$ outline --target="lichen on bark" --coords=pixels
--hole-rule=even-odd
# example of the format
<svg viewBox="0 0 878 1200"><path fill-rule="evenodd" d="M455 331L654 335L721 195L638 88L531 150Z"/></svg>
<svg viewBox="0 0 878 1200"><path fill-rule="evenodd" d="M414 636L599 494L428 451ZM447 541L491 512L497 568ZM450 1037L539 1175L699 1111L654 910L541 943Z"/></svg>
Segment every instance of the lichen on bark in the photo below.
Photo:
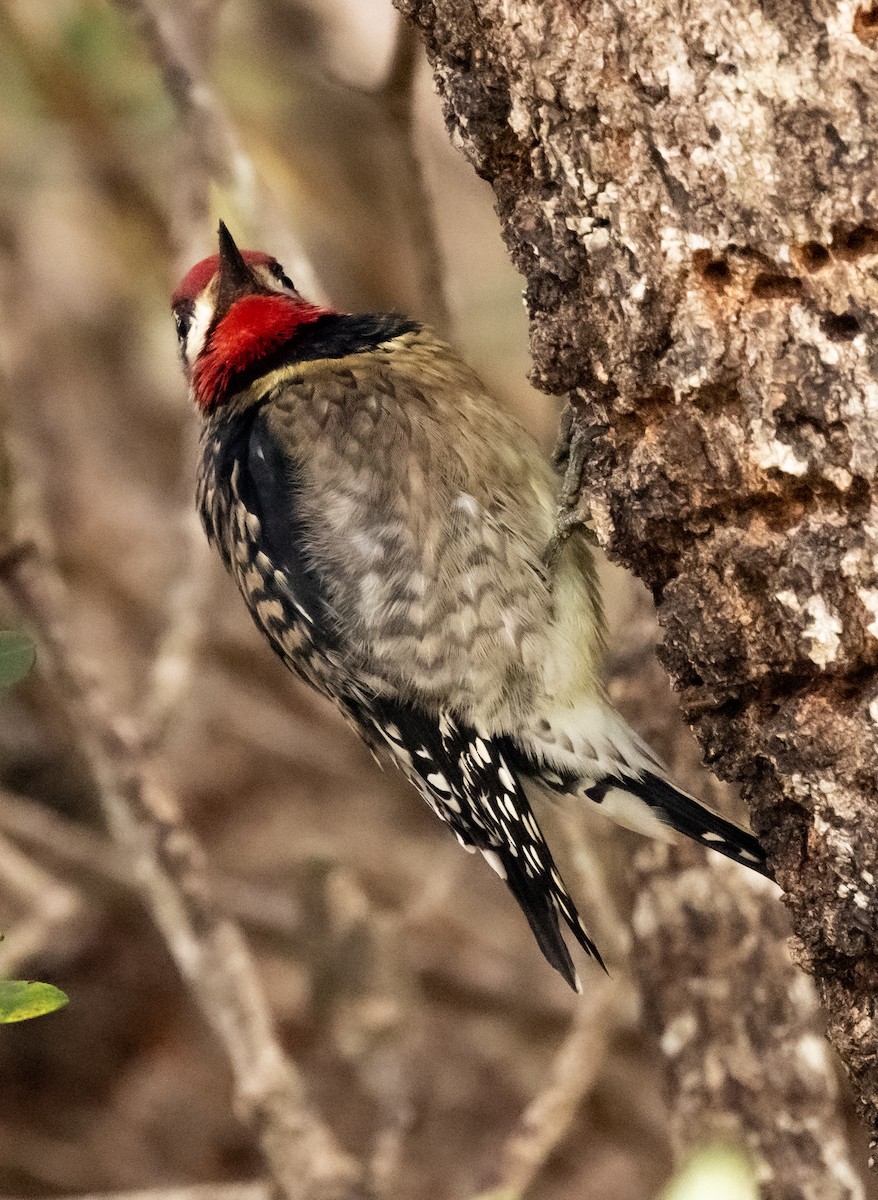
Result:
<svg viewBox="0 0 878 1200"><path fill-rule="evenodd" d="M719 776L740 781L793 918L797 957L818 981L831 1040L845 1064L872 1138L878 1137L878 737L878 344L876 326L878 239L878 43L873 9L845 0L709 0L692 7L675 0L396 0L423 32L453 137L494 189L506 245L526 281L535 380L544 390L570 395L572 438L588 433L589 454L579 494L609 555L635 571L652 590L664 636L660 652L706 755Z"/></svg>

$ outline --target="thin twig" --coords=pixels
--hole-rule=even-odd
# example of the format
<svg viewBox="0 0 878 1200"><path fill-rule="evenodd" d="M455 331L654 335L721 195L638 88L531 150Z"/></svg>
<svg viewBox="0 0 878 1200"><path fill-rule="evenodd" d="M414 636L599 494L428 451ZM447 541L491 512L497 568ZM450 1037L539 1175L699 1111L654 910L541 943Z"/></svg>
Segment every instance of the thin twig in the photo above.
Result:
<svg viewBox="0 0 878 1200"><path fill-rule="evenodd" d="M414 1121L413 1082L405 1066L404 1048L415 1038L418 1013L411 971L399 953L399 922L375 910L354 876L340 865L331 864L316 879L315 899L321 910L315 925L321 929L322 972L333 1037L340 1057L355 1069L362 1087L378 1113L378 1128L367 1164L369 1194L377 1200L395 1195L405 1141Z"/></svg>
<svg viewBox="0 0 878 1200"><path fill-rule="evenodd" d="M193 499L189 497L178 521L183 543L180 577L170 590L165 627L155 648L142 716L148 748L155 753L172 727L175 715L180 709L190 690L203 631L203 619L210 579L207 543L195 510ZM187 454L186 477L192 473L189 465L195 458ZM187 451L192 439L183 438Z"/></svg>
<svg viewBox="0 0 878 1200"><path fill-rule="evenodd" d="M337 1144L334 1137L309 1105L301 1075L279 1046L254 963L238 926L219 916L210 901L202 849L181 818L175 799L156 781L141 753L142 733L133 721L111 713L104 693L70 653L63 617L61 580L31 554L9 559L2 581L39 638L43 671L51 678L97 784L105 817L113 838L128 857L141 892L182 975L226 1053L232 1071L239 1110L255 1132L278 1190L290 1200L353 1200L362 1196L359 1167Z"/></svg>

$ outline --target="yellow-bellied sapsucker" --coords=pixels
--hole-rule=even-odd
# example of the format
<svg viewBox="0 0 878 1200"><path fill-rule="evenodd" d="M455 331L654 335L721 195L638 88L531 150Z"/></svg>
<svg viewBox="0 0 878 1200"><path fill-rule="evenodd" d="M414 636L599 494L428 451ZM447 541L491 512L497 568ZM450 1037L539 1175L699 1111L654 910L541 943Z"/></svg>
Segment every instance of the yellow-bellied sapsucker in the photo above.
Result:
<svg viewBox="0 0 878 1200"><path fill-rule="evenodd" d="M559 917L589 954L601 961L558 872L527 798L526 788L539 787L589 802L622 824L662 838L676 830L767 875L759 841L673 786L662 764L610 705L600 683L602 616L591 553L583 536L572 534L548 571L544 555L553 535L558 483L535 442L494 404L475 375L429 329L397 315L343 315L305 302L272 256L239 250L221 224L219 255L202 261L185 276L172 300L185 371L204 422L198 478L198 505L207 533L238 584L255 622L284 662L337 705L375 752L395 762L467 849L478 849L512 890L547 960L577 987Z"/></svg>

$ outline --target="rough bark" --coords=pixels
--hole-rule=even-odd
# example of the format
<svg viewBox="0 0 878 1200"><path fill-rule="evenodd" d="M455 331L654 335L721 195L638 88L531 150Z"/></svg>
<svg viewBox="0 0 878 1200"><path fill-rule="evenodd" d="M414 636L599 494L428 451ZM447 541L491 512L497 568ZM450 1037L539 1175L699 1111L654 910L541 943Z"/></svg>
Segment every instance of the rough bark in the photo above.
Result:
<svg viewBox="0 0 878 1200"><path fill-rule="evenodd" d="M610 0L596 5L554 0L396 0L422 29L454 137L494 189L507 246L527 282L535 381L547 391L571 394L570 443L588 448L579 494L608 553L644 578L654 595L663 632L662 656L708 758L722 777L740 780L793 917L797 958L817 978L832 1041L845 1063L873 1140L878 1134L878 783L878 569L876 321L878 232L878 107L875 102L878 11L842 0L709 0L692 7L669 0Z"/></svg>
<svg viewBox="0 0 878 1200"><path fill-rule="evenodd" d="M850 1146L836 1063L822 1035L824 1024L813 982L796 967L787 951L790 924L773 885L712 853L642 841L634 860L631 968L639 985L649 1028L657 1037L665 1068L668 1130L679 1159L685 1159L694 1146L730 1143L747 1149L764 1200L864 1200L864 1187L853 1164L863 1158L860 1148ZM674 711L667 680L650 650L656 639L655 616L647 593L639 591L624 627L624 637L612 645L610 687L614 701L670 765L677 780L696 795L706 787L697 749ZM732 795L707 797L728 812ZM712 782L712 788L729 794L733 789Z"/></svg>

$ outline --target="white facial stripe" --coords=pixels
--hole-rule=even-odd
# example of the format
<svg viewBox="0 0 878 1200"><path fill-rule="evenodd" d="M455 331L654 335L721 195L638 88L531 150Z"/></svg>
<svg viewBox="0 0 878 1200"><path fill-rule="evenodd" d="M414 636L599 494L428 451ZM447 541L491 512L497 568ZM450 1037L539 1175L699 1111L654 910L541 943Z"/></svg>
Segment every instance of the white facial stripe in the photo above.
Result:
<svg viewBox="0 0 878 1200"><path fill-rule="evenodd" d="M192 318L185 343L185 359L191 371L198 356L204 348L207 332L214 314L214 304L203 295L196 300Z"/></svg>
<svg viewBox="0 0 878 1200"><path fill-rule="evenodd" d="M215 286L209 286L196 300L184 347L184 356L187 367L191 372L199 355L204 350L207 332L213 319L215 308L214 298L216 290ZM274 292L298 297L298 293L288 288L265 267L258 266L253 269L260 283Z"/></svg>

